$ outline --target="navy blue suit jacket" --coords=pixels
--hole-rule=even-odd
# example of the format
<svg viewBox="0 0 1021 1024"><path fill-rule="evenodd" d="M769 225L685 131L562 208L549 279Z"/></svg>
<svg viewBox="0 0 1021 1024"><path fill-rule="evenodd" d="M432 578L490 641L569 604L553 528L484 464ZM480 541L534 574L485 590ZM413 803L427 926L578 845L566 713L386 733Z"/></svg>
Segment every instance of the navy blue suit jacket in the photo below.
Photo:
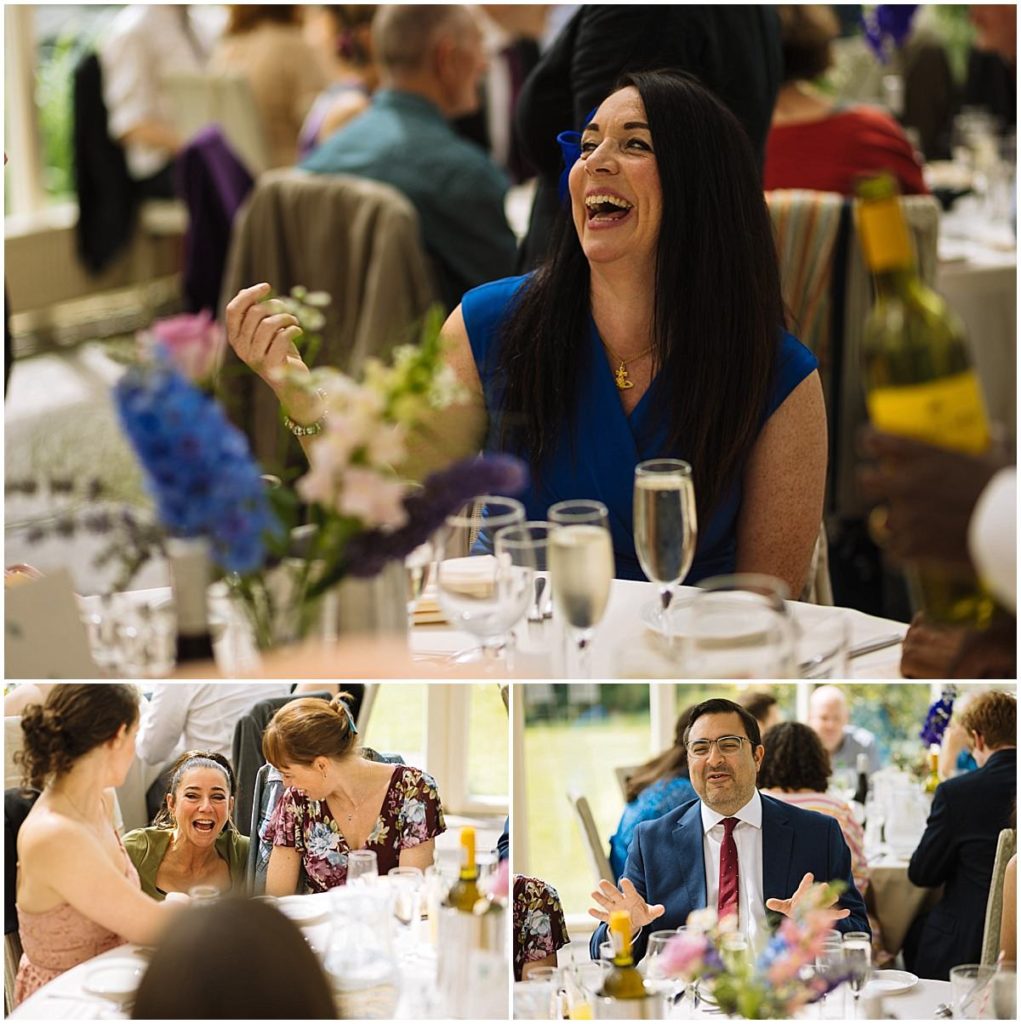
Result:
<svg viewBox="0 0 1021 1024"><path fill-rule="evenodd" d="M665 912L635 938L634 953L636 962L644 955L648 931L675 928L685 924L690 913L707 906L701 809L700 799L682 805L661 817L637 826L622 878L628 877L647 904L664 904ZM806 873L811 872L818 882L842 881L847 885L838 905L851 911L850 915L834 924L839 931L870 931L866 908L851 875L851 856L836 819L784 803L762 793L763 890L765 898L790 898ZM607 925L600 924L590 942L590 955L598 959L599 944L606 940Z"/></svg>

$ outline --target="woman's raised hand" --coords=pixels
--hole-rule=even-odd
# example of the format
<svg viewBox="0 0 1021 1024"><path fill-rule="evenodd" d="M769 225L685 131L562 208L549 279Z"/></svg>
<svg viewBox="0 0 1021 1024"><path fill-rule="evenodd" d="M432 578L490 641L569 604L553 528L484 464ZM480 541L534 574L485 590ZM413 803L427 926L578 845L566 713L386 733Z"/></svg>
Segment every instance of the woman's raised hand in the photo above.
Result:
<svg viewBox="0 0 1021 1024"><path fill-rule="evenodd" d="M293 342L302 332L298 320L289 313L283 312L277 303L263 301L271 291L270 284L262 283L240 290L226 306L226 328L229 342L239 358L276 390L284 371L298 369L305 366Z"/></svg>

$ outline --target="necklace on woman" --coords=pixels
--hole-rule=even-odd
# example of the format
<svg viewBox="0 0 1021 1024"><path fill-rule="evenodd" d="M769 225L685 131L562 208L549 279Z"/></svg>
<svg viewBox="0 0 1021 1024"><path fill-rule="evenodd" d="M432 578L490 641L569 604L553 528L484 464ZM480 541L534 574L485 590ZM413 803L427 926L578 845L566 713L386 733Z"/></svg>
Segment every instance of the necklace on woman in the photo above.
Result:
<svg viewBox="0 0 1021 1024"><path fill-rule="evenodd" d="M627 366L628 362L635 363L651 352L655 346L653 345L627 360L625 360L617 354L609 344L603 341L604 346L613 359L619 364L614 374L616 387L621 391L630 389L635 386L634 382L630 379Z"/></svg>

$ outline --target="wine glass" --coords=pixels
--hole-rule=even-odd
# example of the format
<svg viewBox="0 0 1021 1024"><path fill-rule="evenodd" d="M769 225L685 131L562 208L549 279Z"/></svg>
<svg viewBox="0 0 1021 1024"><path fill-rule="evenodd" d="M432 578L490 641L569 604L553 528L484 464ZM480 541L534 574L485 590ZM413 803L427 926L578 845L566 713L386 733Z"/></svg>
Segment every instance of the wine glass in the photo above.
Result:
<svg viewBox="0 0 1021 1024"><path fill-rule="evenodd" d="M635 468L633 511L635 547L642 569L649 580L659 584L661 606L658 617L661 632L669 637L668 610L675 586L687 575L694 558L697 530L697 518L691 465L678 459L657 459L640 462Z"/></svg>
<svg viewBox="0 0 1021 1024"><path fill-rule="evenodd" d="M841 933L832 930L824 939L821 951L817 954L815 964L816 975L828 983L836 983L844 978L843 939ZM820 1016L827 1017L827 1003L830 993L825 993L819 997ZM837 1016L843 1015L839 1012Z"/></svg>
<svg viewBox="0 0 1021 1024"><path fill-rule="evenodd" d="M525 522L525 507L517 500L487 495L475 498L458 512L448 516L435 538L437 600L450 625L471 633L479 639L481 646L453 655L454 662L495 662L506 641L507 632L524 612L509 601L508 596L514 587L507 582L517 576L513 567L493 554L495 534L504 527L519 525Z"/></svg>
<svg viewBox="0 0 1021 1024"><path fill-rule="evenodd" d="M435 552L431 541L426 541L407 555L404 561L407 587L406 602L409 626L414 626L414 614L419 600L428 583L435 557Z"/></svg>
<svg viewBox="0 0 1021 1024"><path fill-rule="evenodd" d="M387 876L392 886L394 899L393 903L394 915L403 928L404 934L413 935L420 915L421 893L424 877L422 870L415 867L399 867L390 870Z"/></svg>
<svg viewBox="0 0 1021 1024"><path fill-rule="evenodd" d="M577 659L573 672L568 658L568 677L591 678L591 669L589 655L595 628L601 620L608 602L614 574L614 557L606 507L601 502L584 500L558 503L549 509L549 519L559 526L549 537L548 557L556 613L565 625L570 648L576 652Z"/></svg>
<svg viewBox="0 0 1021 1024"><path fill-rule="evenodd" d="M494 536L494 553L497 563L496 578L500 604L505 613L508 630L513 630L535 604L536 574L540 558L545 562L545 541L538 541L529 523L500 528ZM516 643L507 643L508 668L512 669ZM511 631L509 640L514 641L516 636Z"/></svg>
<svg viewBox="0 0 1021 1024"><path fill-rule="evenodd" d="M346 885L372 885L376 883L379 877L377 857L376 852L369 850L355 850L348 853Z"/></svg>
<svg viewBox="0 0 1021 1024"><path fill-rule="evenodd" d="M687 662L684 674L692 678L738 679L747 678L792 678L796 676L794 626L785 602L788 595L785 583L770 576L749 573L715 577L699 583L700 591L690 607L690 630L687 646Z"/></svg>
<svg viewBox="0 0 1021 1024"><path fill-rule="evenodd" d="M871 936L864 932L848 932L843 935L842 951L844 968L848 974L848 983L852 991L854 1002L854 1017L857 1018L861 993L869 978L871 966Z"/></svg>
<svg viewBox="0 0 1021 1024"><path fill-rule="evenodd" d="M667 975L662 963L666 949L671 941L677 939L680 932L673 929L656 931L650 934L648 941L645 960L646 966L645 982L647 989L663 996L672 1004L683 991L685 987L683 981Z"/></svg>

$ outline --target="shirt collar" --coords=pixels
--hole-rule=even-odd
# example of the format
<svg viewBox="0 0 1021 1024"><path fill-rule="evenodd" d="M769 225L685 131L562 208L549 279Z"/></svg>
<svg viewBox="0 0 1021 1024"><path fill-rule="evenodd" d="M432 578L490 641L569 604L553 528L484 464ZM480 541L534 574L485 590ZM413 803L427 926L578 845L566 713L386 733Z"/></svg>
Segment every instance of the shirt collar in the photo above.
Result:
<svg viewBox="0 0 1021 1024"><path fill-rule="evenodd" d="M446 124L447 122L440 110L433 102L418 94L392 88L382 88L377 90L373 98L374 104L384 107L400 108L429 116Z"/></svg>
<svg viewBox="0 0 1021 1024"><path fill-rule="evenodd" d="M700 802L703 832L707 833L727 817L733 817L758 829L762 828L762 805L759 792L756 788L751 799L733 815L722 815L708 807L704 801Z"/></svg>

